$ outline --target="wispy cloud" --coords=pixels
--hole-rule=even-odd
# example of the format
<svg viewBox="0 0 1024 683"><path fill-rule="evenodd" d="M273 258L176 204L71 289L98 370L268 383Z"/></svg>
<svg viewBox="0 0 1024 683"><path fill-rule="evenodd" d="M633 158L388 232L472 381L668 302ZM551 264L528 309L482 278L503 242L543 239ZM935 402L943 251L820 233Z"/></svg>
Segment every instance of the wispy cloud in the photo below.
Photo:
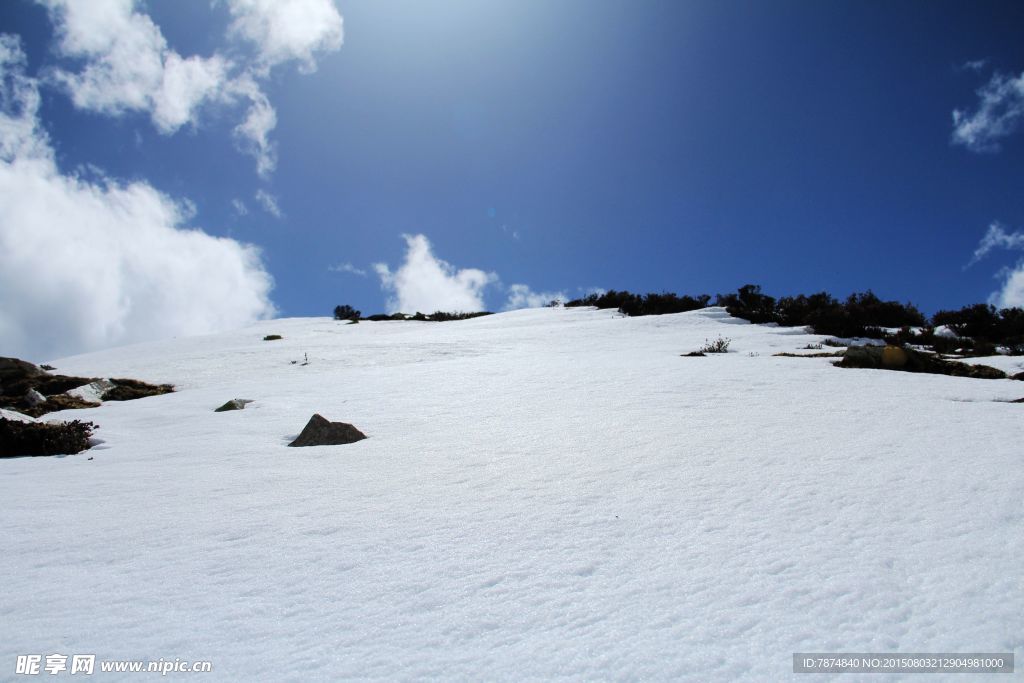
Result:
<svg viewBox="0 0 1024 683"><path fill-rule="evenodd" d="M248 214L248 208L246 204L240 199L234 198L231 203L233 209L238 216L244 216Z"/></svg>
<svg viewBox="0 0 1024 683"><path fill-rule="evenodd" d="M977 90L978 100L977 106L972 110L954 110L952 114L953 124L952 142L976 152L997 152L1000 148L1000 141L1016 131L1024 118L1024 73L1017 77L996 73L987 83Z"/></svg>
<svg viewBox="0 0 1024 683"><path fill-rule="evenodd" d="M1020 260L1015 266L1001 269L995 276L1002 281L1000 288L989 297L989 302L1000 308L1024 306L1024 260ZM996 249L1016 250L1024 250L1024 231L1008 231L1000 222L992 222L978 245L968 266L973 265Z"/></svg>
<svg viewBox="0 0 1024 683"><path fill-rule="evenodd" d="M86 177L61 173L56 163L54 152L38 118L39 82L25 75L25 57L17 37L0 34L0 291L4 291L4 305L0 313L0 346L8 353L38 359L153 338L207 332L234 327L275 314L269 296L273 281L263 266L258 248L229 239L217 238L188 225L195 212L188 202L172 199L144 182L121 183L92 169Z"/></svg>
<svg viewBox="0 0 1024 683"><path fill-rule="evenodd" d="M961 64L958 68L959 71L978 73L985 69L989 62L989 59L978 59L976 60L970 60Z"/></svg>
<svg viewBox="0 0 1024 683"><path fill-rule="evenodd" d="M59 68L52 72L51 80L67 91L76 108L116 116L131 112L147 113L158 132L169 136L185 126L200 126L203 108L245 106L244 119L233 129L241 149L256 158L258 175L268 178L276 166L276 148L270 136L277 123L276 112L260 85L275 65L294 60L304 73L316 70L316 54L339 49L342 41L342 19L331 0L228 0L233 20L228 34L255 46L255 55L248 58L236 49L232 60L220 54L184 57L169 46L159 27L140 9L137 0L91 0L87 3L70 0L37 0L46 7L56 28L58 54L83 62L78 72Z"/></svg>
<svg viewBox="0 0 1024 683"><path fill-rule="evenodd" d="M328 271L335 272L347 273L363 277L367 276L368 274L366 270L360 269L347 262L338 264L328 267Z"/></svg>
<svg viewBox="0 0 1024 683"><path fill-rule="evenodd" d="M282 212L275 197L263 189L258 189L253 197L263 210L277 218L282 218Z"/></svg>
<svg viewBox="0 0 1024 683"><path fill-rule="evenodd" d="M407 248L404 263L394 272L384 263L375 264L374 269L381 281L382 289L389 294L387 305L389 311L410 313L419 312L429 313L438 311L455 312L471 312L484 310L483 292L486 286L498 281L497 275L473 268L458 269L433 255L430 243L424 235L403 235Z"/></svg>
<svg viewBox="0 0 1024 683"><path fill-rule="evenodd" d="M973 265L995 249L1024 249L1024 232L1020 231L1008 232L1000 222L993 222L989 226L985 234L979 243L968 266Z"/></svg>

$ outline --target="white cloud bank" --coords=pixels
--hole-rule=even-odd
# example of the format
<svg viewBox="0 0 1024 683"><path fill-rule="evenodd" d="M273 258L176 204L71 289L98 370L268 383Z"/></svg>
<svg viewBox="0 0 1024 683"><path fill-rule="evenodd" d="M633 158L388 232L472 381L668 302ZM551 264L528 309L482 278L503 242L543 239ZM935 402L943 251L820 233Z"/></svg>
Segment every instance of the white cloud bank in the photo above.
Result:
<svg viewBox="0 0 1024 683"><path fill-rule="evenodd" d="M389 295L386 304L389 312L415 313L454 312L473 312L485 310L484 293L487 286L502 287L498 274L474 268L459 269L434 255L429 240L423 234L402 236L408 246L403 266L393 272L386 264L378 263L373 266L381 281L382 289ZM506 288L507 298L502 310L548 306L552 300L565 301L567 297L561 292L535 292L525 284L512 284ZM348 263L330 269L362 274Z"/></svg>
<svg viewBox="0 0 1024 683"><path fill-rule="evenodd" d="M473 268L457 269L433 255L430 243L424 235L402 235L408 245L404 264L393 273L385 263L374 264L374 269L380 278L383 289L390 294L386 304L390 312L418 313L431 313L439 311L452 312L474 312L484 310L483 291L487 285L498 281L497 275Z"/></svg>
<svg viewBox="0 0 1024 683"><path fill-rule="evenodd" d="M292 60L299 61L301 71L308 73L316 70L315 53L339 50L343 39L343 21L331 0L229 0L229 9L233 17L229 32L253 43L259 51L261 67L267 69L277 64Z"/></svg>
<svg viewBox="0 0 1024 683"><path fill-rule="evenodd" d="M253 61L238 63L220 55L184 57L169 47L159 27L139 9L137 0L37 0L47 8L56 29L58 54L84 62L79 72L55 69L51 78L68 92L76 108L116 116L131 112L148 113L156 130L169 136L184 126L198 126L203 107L232 107L241 102L248 103L244 119L233 129L242 150L256 158L258 173L266 179L276 167L276 149L269 136L277 124L276 112L259 83L275 65L294 60L306 74L316 69L315 54L339 49L342 42L342 19L331 0L229 0L228 7L233 19L227 33L253 44L256 54Z"/></svg>
<svg viewBox="0 0 1024 683"><path fill-rule="evenodd" d="M1024 72L1018 78L997 73L983 86L977 92L979 100L975 111L954 110L952 115L954 128L952 137L953 143L962 145L975 152L997 152L1000 148L1000 140L1014 133L1024 119Z"/></svg>
<svg viewBox="0 0 1024 683"><path fill-rule="evenodd" d="M990 296L989 303L999 308L1018 307L1024 307L1024 260L1020 260L1014 267L1002 269L997 275L1002 281L1001 288ZM968 265L972 265L995 249L1024 250L1024 231L1008 232L1001 223L994 222L989 227L976 249L972 259Z"/></svg>
<svg viewBox="0 0 1024 683"><path fill-rule="evenodd" d="M0 297L0 353L39 360L103 347L175 335L202 333L239 326L275 313L269 298L272 282L255 247L183 227L192 217L188 203L175 201L142 181L123 185L104 177L88 180L59 172L51 145L38 120L39 82L24 75L25 57L17 37L0 34Z"/></svg>
<svg viewBox="0 0 1024 683"><path fill-rule="evenodd" d="M549 306L554 300L563 303L569 299L564 292L535 292L528 286L524 284L514 284L509 286L507 291L508 297L503 310L512 310L526 308L535 308Z"/></svg>

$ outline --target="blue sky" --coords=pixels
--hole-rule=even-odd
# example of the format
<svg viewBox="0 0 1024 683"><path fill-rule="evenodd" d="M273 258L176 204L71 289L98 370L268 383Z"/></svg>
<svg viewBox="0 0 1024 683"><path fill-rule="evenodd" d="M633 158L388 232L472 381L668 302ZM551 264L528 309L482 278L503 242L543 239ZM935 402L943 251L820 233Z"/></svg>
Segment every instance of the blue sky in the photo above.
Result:
<svg viewBox="0 0 1024 683"><path fill-rule="evenodd" d="M341 302L368 313L398 308L481 304L492 310L600 288L715 294L753 281L774 294L863 291L914 302L928 312L988 300L1005 305L1024 304L1023 136L1016 131L1024 113L1024 4L1008 2L721 2L560 0L434 2L294 0L28 2L0 2L0 33L15 36L24 61L8 56L5 71L7 117L35 121L34 141L44 139L52 166L27 172L8 143L1 189L20 209L0 211L0 245L37 240L36 248L7 256L0 321L0 355L65 353L154 337L202 332L268 315L326 315ZM71 277L75 256L108 263ZM140 72L134 51L155 56L156 75ZM192 80L175 81L168 73L193 57ZM38 107L26 115L22 92L38 92ZM84 245L58 260L53 254L71 242ZM77 321L54 323L69 309ZM28 191L48 183L53 193Z"/></svg>

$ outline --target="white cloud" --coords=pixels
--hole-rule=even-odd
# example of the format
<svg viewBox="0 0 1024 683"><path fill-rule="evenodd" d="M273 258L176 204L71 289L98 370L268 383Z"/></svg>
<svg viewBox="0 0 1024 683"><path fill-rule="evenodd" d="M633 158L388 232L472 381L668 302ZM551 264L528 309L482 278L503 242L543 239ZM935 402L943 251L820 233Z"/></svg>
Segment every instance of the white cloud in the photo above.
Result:
<svg viewBox="0 0 1024 683"><path fill-rule="evenodd" d="M342 41L342 19L331 0L228 0L233 20L228 33L256 44L256 56L234 62L218 54L184 57L169 47L159 27L139 7L138 0L37 0L48 9L56 30L58 54L84 62L79 72L55 69L51 79L67 90L76 108L117 116L130 112L147 113L157 130L169 136L184 126L198 126L203 107L234 107L247 102L244 120L233 129L242 150L256 158L258 174L266 179L276 167L276 147L269 137L277 123L276 111L260 85L272 66L295 59L304 73L316 70L316 54L339 49Z"/></svg>
<svg viewBox="0 0 1024 683"><path fill-rule="evenodd" d="M508 298L503 310L512 310L526 308L537 308L547 306L553 301L565 302L568 298L564 292L534 292L527 284L513 284L508 287Z"/></svg>
<svg viewBox="0 0 1024 683"><path fill-rule="evenodd" d="M77 108L118 116L129 111L149 112L155 127L162 133L171 134L183 126L196 124L199 107L207 100L215 99L226 81L230 64L220 56L184 58L169 48L160 30L147 15L136 11L134 0L92 0L88 3L65 0L42 0L49 10L57 31L59 51L63 56L85 60L85 65L79 74L57 69L53 77L67 89Z"/></svg>
<svg viewBox="0 0 1024 683"><path fill-rule="evenodd" d="M1024 231L1007 232L1000 222L992 222L975 251L969 266L977 262L993 250L998 248L1009 249L1024 249Z"/></svg>
<svg viewBox="0 0 1024 683"><path fill-rule="evenodd" d="M123 185L108 178L88 179L59 172L53 151L38 121L38 82L24 75L24 56L15 37L0 35L0 289L5 303L0 311L0 344L6 353L41 360L58 355L167 336L202 333L238 326L275 313L268 296L273 283L255 247L184 227L193 209L185 202L175 201L142 181Z"/></svg>
<svg viewBox="0 0 1024 683"><path fill-rule="evenodd" d="M340 272L352 274L364 277L368 274L366 270L360 269L347 262L343 263L327 267L330 272Z"/></svg>
<svg viewBox="0 0 1024 683"><path fill-rule="evenodd" d="M275 198L263 189L258 189L254 196L254 197L257 202L266 212L277 218L281 218L283 214L282 213Z"/></svg>
<svg viewBox="0 0 1024 683"><path fill-rule="evenodd" d="M996 74L983 86L977 92L979 99L976 111L954 110L953 115L954 129L952 139L955 144L960 144L975 152L994 152L1000 150L1000 140L1015 132L1024 118L1024 72L1018 77Z"/></svg>
<svg viewBox="0 0 1024 683"><path fill-rule="evenodd" d="M242 200L238 198L234 198L231 203L234 210L236 214L240 216L244 216L248 214L248 208Z"/></svg>
<svg viewBox="0 0 1024 683"><path fill-rule="evenodd" d="M1014 268L1004 269L999 275L1002 279L1002 284L1000 290L992 294L989 300L990 303L998 308L1024 307L1024 261L1020 261Z"/></svg>
<svg viewBox="0 0 1024 683"><path fill-rule="evenodd" d="M229 32L233 35L246 39L256 46L262 68L266 69L280 63L292 60L299 60L300 70L308 73L316 70L315 53L339 50L343 39L343 21L332 0L227 0L233 19Z"/></svg>
<svg viewBox="0 0 1024 683"><path fill-rule="evenodd" d="M472 268L458 269L433 255L429 241L421 235L402 235L408 245L404 264L393 273L386 264L378 263L373 266L381 281L382 288L391 295L386 303L390 312L412 313L416 312L431 313L439 311L452 312L472 312L484 310L483 291L486 286L499 281L495 274Z"/></svg>

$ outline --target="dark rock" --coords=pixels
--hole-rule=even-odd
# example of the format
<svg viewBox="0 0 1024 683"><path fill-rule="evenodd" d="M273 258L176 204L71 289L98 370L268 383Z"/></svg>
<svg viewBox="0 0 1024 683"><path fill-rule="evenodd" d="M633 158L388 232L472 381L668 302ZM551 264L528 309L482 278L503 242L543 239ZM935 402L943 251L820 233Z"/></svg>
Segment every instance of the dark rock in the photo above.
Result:
<svg viewBox="0 0 1024 683"><path fill-rule="evenodd" d="M1024 381L1024 372L1020 372L1010 377L1010 379Z"/></svg>
<svg viewBox="0 0 1024 683"><path fill-rule="evenodd" d="M707 355L700 351L695 351L684 354L681 354L681 357L704 357Z"/></svg>
<svg viewBox="0 0 1024 683"><path fill-rule="evenodd" d="M1024 398L1020 398L1009 402L1013 403L1024 403Z"/></svg>
<svg viewBox="0 0 1024 683"><path fill-rule="evenodd" d="M243 410L246 404L253 402L252 400L236 398L228 401L213 411L216 412L222 412L239 410Z"/></svg>
<svg viewBox="0 0 1024 683"><path fill-rule="evenodd" d="M174 390L173 385L167 384L154 385L142 381L123 378L115 378L111 380L115 386L102 395L102 401L123 401L170 393Z"/></svg>
<svg viewBox="0 0 1024 683"><path fill-rule="evenodd" d="M13 380L18 380L30 377L36 377L45 374L43 370L34 364L16 358L0 357L0 382L6 384Z"/></svg>
<svg viewBox="0 0 1024 683"><path fill-rule="evenodd" d="M942 359L935 355L904 347L890 346L850 346L836 365L840 367L855 368L884 369L986 379L1001 379L1006 377L1005 372L989 366L970 364Z"/></svg>
<svg viewBox="0 0 1024 683"><path fill-rule="evenodd" d="M368 437L351 424L339 422L331 422L318 414L314 414L297 438L288 445L294 447L300 447L324 445L336 445L352 443Z"/></svg>

